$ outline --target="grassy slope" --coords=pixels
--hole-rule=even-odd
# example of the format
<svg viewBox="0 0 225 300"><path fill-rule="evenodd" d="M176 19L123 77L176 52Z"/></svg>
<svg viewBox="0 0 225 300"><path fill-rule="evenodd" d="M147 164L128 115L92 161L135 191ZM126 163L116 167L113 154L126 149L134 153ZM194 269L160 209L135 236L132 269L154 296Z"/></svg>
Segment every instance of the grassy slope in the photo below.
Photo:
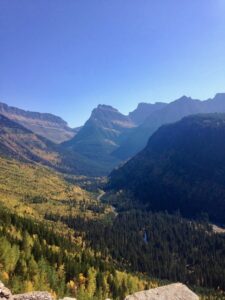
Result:
<svg viewBox="0 0 225 300"><path fill-rule="evenodd" d="M98 201L94 199L92 195L82 189L78 186L70 184L64 180L63 176L44 167L37 165L19 162L18 161L0 158L0 201L8 208L17 212L17 213L29 215L40 218L44 217L45 213L50 211L55 214L64 215L69 213L75 215L90 217L101 217L109 212L110 212L110 207L105 205L102 210L102 214L96 214L93 209L88 209L88 207L94 207L98 205Z"/></svg>

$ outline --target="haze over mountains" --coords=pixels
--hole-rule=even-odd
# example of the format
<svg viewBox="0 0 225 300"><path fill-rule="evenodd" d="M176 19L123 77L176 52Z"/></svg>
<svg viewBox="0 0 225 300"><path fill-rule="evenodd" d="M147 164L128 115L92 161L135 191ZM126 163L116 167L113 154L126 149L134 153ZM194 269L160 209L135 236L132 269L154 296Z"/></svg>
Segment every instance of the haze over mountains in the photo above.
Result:
<svg viewBox="0 0 225 300"><path fill-rule="evenodd" d="M156 104L140 103L134 111L130 112L128 116L124 115L110 105L100 105L92 111L91 116L83 126L77 129L73 129L68 126L66 122L59 117L51 114L45 114L34 112L29 112L0 103L0 114L8 119L1 118L1 122L9 124L9 120L13 121L10 132L7 136L8 142L4 134L5 147L9 147L10 153L18 151L17 156L20 157L32 154L35 159L51 165L57 162L57 166L67 172L74 172L79 174L95 176L107 175L116 167L133 156L145 147L150 136L162 125L175 122L186 116L194 114L203 113L225 112L225 94L217 94L214 98L203 101L184 96L179 99L167 104L167 103L156 102ZM17 143L17 147L12 147L13 130L19 131L15 128L15 124L21 125L20 130L33 132L32 138L23 145L16 138L13 143ZM28 133L22 136L28 137ZM11 136L11 141L9 144L10 134ZM26 152L24 149L26 144Z"/></svg>
<svg viewBox="0 0 225 300"><path fill-rule="evenodd" d="M142 124L135 129L130 134L117 151L113 154L118 158L125 160L131 157L137 153L145 147L149 138L158 128L164 124L175 122L181 119L186 116L194 114L203 113L225 112L225 94L221 93L216 95L213 99L209 99L204 101L193 99L189 97L184 96L170 103L158 110L154 111L146 118Z"/></svg>
<svg viewBox="0 0 225 300"><path fill-rule="evenodd" d="M137 126L142 124L149 115L153 112L157 110L161 109L167 105L167 103L156 102L155 104L147 103L143 103L143 102L138 104L137 108L133 111L129 113L129 117Z"/></svg>

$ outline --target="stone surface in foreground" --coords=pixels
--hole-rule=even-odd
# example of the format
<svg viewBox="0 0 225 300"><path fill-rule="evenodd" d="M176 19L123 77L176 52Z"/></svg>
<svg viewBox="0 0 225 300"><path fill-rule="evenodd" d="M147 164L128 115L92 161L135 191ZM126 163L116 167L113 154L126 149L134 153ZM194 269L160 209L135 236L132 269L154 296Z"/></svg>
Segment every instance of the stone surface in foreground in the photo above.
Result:
<svg viewBox="0 0 225 300"><path fill-rule="evenodd" d="M13 297L10 290L4 286L4 285L1 281L0 284L0 300L12 300L13 298Z"/></svg>
<svg viewBox="0 0 225 300"><path fill-rule="evenodd" d="M28 293L15 295L13 297L14 300L52 300L52 299L51 295L47 292L30 292L32 293Z"/></svg>
<svg viewBox="0 0 225 300"><path fill-rule="evenodd" d="M124 300L199 300L199 297L195 294L186 286L180 283L176 283L145 291L138 292L132 295L127 296ZM52 295L47 292L34 292L16 295L12 295L11 291L8 289L0 282L0 300L53 300ZM66 297L60 300L77 300L75 298ZM110 300L109 298L105 300Z"/></svg>
<svg viewBox="0 0 225 300"><path fill-rule="evenodd" d="M199 297L188 288L184 285L180 283L176 283L174 284L168 285L153 289L144 291L138 292L132 295L127 296L124 300L199 300Z"/></svg>

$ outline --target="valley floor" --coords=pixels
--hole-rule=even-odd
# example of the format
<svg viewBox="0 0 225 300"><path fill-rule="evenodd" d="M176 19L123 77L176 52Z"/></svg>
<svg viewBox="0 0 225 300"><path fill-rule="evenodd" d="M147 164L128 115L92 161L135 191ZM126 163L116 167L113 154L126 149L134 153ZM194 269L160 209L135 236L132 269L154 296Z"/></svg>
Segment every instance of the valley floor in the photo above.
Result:
<svg viewBox="0 0 225 300"><path fill-rule="evenodd" d="M102 188L103 179L90 182L88 178L79 179L74 178L74 182L80 179L80 186L73 183L73 179L68 180L62 175L42 166L24 163L13 160L1 158L0 181L0 279L8 285L16 293L35 290L47 290L60 297L67 295L75 297L79 300L102 300L108 297L117 300L124 299L127 294L131 294L136 291L155 287L170 282L181 281L193 287L196 292L202 295L202 299L225 299L223 294L225 273L225 263L221 256L225 250L225 239L223 233L219 235L214 233L207 224L194 225L179 216L173 216L163 213L144 212L140 209L129 207L126 199L121 195L107 194ZM88 186L89 191L84 190L83 186ZM210 236L204 232L211 232ZM214 290L219 285L220 289ZM212 288L207 291L206 287Z"/></svg>

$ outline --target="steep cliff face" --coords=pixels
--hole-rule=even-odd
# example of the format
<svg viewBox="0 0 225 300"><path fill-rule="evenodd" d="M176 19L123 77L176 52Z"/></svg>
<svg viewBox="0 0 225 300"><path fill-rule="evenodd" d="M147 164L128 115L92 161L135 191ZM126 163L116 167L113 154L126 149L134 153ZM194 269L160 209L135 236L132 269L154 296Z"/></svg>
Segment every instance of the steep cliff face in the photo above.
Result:
<svg viewBox="0 0 225 300"><path fill-rule="evenodd" d="M146 118L150 116L150 114L160 109L161 109L167 105L167 103L157 102L153 104L149 103L145 103L141 102L143 103L139 103L137 107L134 111L130 112L128 116L136 125L140 125L144 122Z"/></svg>
<svg viewBox="0 0 225 300"><path fill-rule="evenodd" d="M4 103L0 103L0 113L10 119L22 125L26 128L37 134L42 136L56 143L60 143L64 141L68 140L73 137L76 133L76 128L75 130L71 129L63 119L59 117L52 114L26 111L15 107L11 107Z"/></svg>
<svg viewBox="0 0 225 300"><path fill-rule="evenodd" d="M25 161L32 161L44 163L50 165L59 163L60 159L59 154L55 151L55 147L53 143L45 138L37 135L23 126L18 123L13 121L6 117L0 114L0 155L2 156L14 158Z"/></svg>

